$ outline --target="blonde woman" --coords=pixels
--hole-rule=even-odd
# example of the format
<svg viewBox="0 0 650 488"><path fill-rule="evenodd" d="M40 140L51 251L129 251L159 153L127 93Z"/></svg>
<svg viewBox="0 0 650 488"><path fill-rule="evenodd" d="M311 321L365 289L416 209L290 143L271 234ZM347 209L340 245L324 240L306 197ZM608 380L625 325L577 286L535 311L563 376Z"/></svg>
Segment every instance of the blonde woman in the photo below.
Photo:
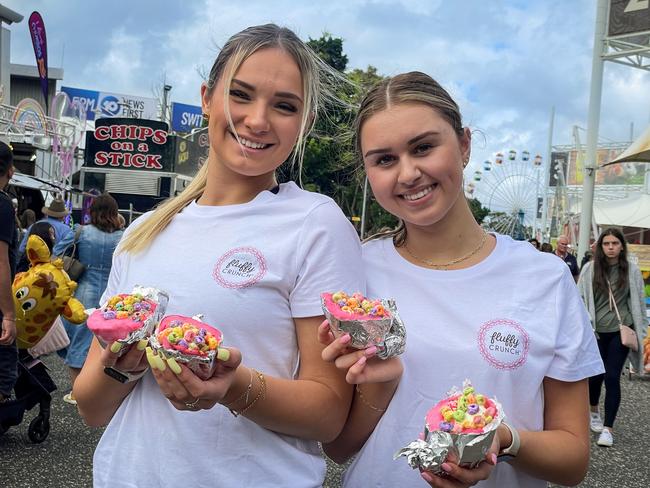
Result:
<svg viewBox="0 0 650 488"><path fill-rule="evenodd" d="M323 80L331 77L325 66L292 31L272 25L251 27L231 37L220 52L201 91L210 140L209 159L186 191L130 227L117 251L104 301L112 294L127 291L135 284L159 287L171 295L167 313L189 315L203 313L205 321L222 329L229 348L213 378L202 382L182 365L145 354L144 343L120 357L94 343L73 390L81 413L89 425L108 425L94 455L94 486L314 487L323 485L325 466L316 441L333 441L345 422L352 394L341 373L320 358L322 348L314 332L322 320L319 293L340 288L363 289L359 242L353 228L331 198L301 190L294 183L276 184L275 170L292 155L295 162L301 162L305 139L315 121L326 89ZM130 374L135 380L122 384L102 373L106 365ZM151 369L140 378L149 359Z"/></svg>

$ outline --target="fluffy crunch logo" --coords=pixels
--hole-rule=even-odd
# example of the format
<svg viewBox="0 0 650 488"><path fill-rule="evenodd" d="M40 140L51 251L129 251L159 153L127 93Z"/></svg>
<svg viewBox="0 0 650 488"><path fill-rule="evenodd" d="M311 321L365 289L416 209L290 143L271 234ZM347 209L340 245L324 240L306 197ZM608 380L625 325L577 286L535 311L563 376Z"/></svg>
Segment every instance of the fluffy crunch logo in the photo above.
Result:
<svg viewBox="0 0 650 488"><path fill-rule="evenodd" d="M222 286L226 288L244 288L252 286L261 280L266 273L267 269L265 259L261 252L254 248L250 247L240 247L231 250L220 257L213 270L213 278Z"/></svg>
<svg viewBox="0 0 650 488"><path fill-rule="evenodd" d="M514 321L506 319L496 319L484 323L479 330L478 337L478 344L481 354L487 362L497 369L512 370L519 368L526 362L529 349L529 335L521 325Z"/></svg>

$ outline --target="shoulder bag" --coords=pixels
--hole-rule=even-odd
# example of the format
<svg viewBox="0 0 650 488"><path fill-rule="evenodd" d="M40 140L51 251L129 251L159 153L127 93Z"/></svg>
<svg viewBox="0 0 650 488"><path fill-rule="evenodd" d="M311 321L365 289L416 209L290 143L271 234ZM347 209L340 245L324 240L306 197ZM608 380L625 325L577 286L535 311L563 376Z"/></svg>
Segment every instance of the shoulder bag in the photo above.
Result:
<svg viewBox="0 0 650 488"><path fill-rule="evenodd" d="M620 334L621 338L621 342L623 346L627 347L633 351L638 351L639 346L638 341L637 335L634 329L622 323L620 315L617 306L616 301L613 294L609 280L607 280L609 293L609 305L611 311L612 305L613 305L619 324Z"/></svg>
<svg viewBox="0 0 650 488"><path fill-rule="evenodd" d="M76 246L82 230L81 224L75 231L74 239L72 245L72 252L68 254L69 245L66 249L62 258L63 262L63 268L73 281L78 282L85 271L86 267L81 261L75 257L77 254Z"/></svg>

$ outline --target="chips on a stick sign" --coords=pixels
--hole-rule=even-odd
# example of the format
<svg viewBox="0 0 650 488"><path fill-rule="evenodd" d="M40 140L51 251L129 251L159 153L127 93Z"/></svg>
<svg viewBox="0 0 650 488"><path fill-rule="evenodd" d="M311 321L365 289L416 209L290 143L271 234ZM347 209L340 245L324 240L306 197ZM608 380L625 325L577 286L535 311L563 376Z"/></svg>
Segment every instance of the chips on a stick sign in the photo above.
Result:
<svg viewBox="0 0 650 488"><path fill-rule="evenodd" d="M150 120L123 118L98 119L95 123L95 129L87 133L85 156L85 166L100 167L111 169L126 169L168 172L172 171L174 154L173 145L168 133L168 127L166 123Z"/></svg>

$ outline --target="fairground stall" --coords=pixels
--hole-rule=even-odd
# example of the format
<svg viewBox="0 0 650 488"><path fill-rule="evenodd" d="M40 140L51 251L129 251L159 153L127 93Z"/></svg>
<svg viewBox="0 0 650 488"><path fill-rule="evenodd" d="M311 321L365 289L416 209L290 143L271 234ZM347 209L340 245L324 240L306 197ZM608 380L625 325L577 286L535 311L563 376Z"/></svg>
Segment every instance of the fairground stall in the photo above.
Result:
<svg viewBox="0 0 650 488"><path fill-rule="evenodd" d="M203 134L193 137L182 137L169 134L167 123L151 120L124 118L101 118L95 121L95 129L86 133L84 164L73 180L73 184L89 194L108 192L117 200L120 211L129 223L137 216L149 210L165 199L175 195L184 189L205 159L207 151L207 137ZM74 206L75 210L83 210L88 204L78 196Z"/></svg>

